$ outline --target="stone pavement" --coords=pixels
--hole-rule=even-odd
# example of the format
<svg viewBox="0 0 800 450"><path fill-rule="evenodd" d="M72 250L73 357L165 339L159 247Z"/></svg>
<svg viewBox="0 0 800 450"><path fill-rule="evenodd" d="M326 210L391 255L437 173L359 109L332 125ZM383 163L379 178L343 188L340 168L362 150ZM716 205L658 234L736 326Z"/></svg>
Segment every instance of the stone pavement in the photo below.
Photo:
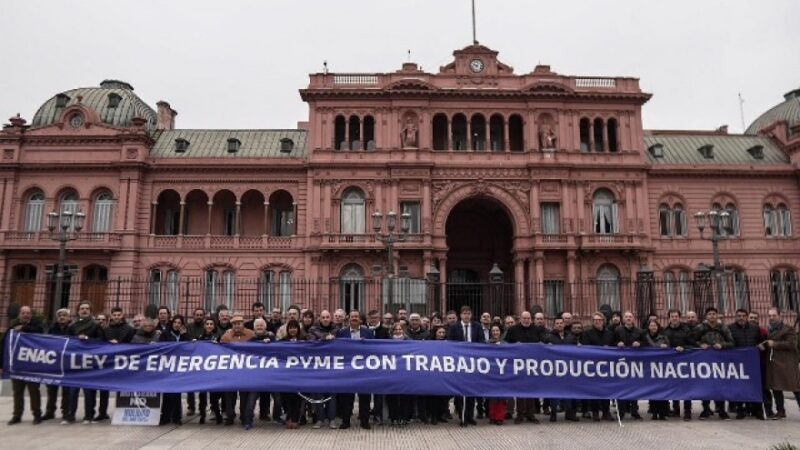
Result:
<svg viewBox="0 0 800 450"><path fill-rule="evenodd" d="M673 419L666 422L624 422L622 427L610 422L549 423L516 425L508 422L503 426L490 425L484 420L479 420L479 425L463 429L452 423L433 426L417 424L402 428L385 426L363 431L357 427L346 430L311 429L309 425L296 430L288 430L272 423L257 423L254 429L246 431L240 427L211 424L199 425L197 415L181 426L141 427L117 427L107 423L86 425L60 425L58 418L33 427L27 410L22 423L11 427L5 424L11 415L12 397L2 395L0 402L0 447L6 449L146 449L150 450L173 449L199 450L203 449L256 448L292 449L296 450L345 448L378 450L393 448L407 450L417 449L456 450L479 449L495 450L539 448L568 449L576 448L596 450L605 449L621 450L654 447L660 449L765 449L777 443L789 442L800 447L800 413L795 402L787 398L787 421L734 420L725 422L714 418L704 421L695 420L700 407L695 404L695 419L689 423ZM646 412L646 402L640 405Z"/></svg>

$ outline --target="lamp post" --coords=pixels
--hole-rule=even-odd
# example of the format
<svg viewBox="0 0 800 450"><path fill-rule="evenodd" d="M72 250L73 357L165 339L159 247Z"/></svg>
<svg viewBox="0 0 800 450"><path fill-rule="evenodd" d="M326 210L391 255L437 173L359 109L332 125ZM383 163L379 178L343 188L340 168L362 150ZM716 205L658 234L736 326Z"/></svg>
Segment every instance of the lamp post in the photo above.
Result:
<svg viewBox="0 0 800 450"><path fill-rule="evenodd" d="M699 211L694 214L695 221L700 232L700 238L712 241L713 261L713 265L712 270L716 281L718 298L720 299L723 291L722 276L723 268L721 263L719 249L719 241L727 239L730 229L730 214L726 211L709 210L711 211ZM707 224L711 230L710 237L704 237L704 230ZM721 308L724 305L716 305Z"/></svg>
<svg viewBox="0 0 800 450"><path fill-rule="evenodd" d="M410 213L402 213L400 216L400 228L399 233L395 233L395 229L397 225L397 214L393 211L389 211L386 215L386 233L382 233L382 227L383 213L376 211L372 214L373 224L373 228L377 240L384 243L387 253L387 277L389 282L388 289L388 296L390 304L393 300L394 260L394 253L393 251L395 243L404 241L410 228ZM410 301L406 301L406 310L410 312Z"/></svg>
<svg viewBox="0 0 800 450"><path fill-rule="evenodd" d="M56 282L53 302L52 307L52 319L55 320L57 309L67 306L62 303L62 297L64 278L64 269L66 254L66 245L68 241L74 240L78 237L77 233L83 228L85 218L85 214L79 210L76 214L70 211L63 211L60 213L53 211L48 214L48 229L52 240L59 242L59 255L56 267Z"/></svg>

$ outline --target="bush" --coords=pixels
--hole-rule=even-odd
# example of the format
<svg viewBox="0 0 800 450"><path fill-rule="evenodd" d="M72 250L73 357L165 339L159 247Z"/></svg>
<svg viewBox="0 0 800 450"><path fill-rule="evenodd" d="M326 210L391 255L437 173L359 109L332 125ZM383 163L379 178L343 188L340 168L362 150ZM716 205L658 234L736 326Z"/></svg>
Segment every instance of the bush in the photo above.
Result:
<svg viewBox="0 0 800 450"><path fill-rule="evenodd" d="M770 446L768 450L800 450L799 448L794 445L787 442L783 442L785 443L781 443Z"/></svg>

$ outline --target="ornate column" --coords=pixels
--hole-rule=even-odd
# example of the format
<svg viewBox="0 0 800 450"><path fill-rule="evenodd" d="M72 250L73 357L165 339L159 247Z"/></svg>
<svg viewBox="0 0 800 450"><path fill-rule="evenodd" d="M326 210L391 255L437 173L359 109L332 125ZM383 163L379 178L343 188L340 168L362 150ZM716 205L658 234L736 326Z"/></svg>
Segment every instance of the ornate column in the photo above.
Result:
<svg viewBox="0 0 800 450"><path fill-rule="evenodd" d="M471 119L468 117L466 123L467 133L466 151L471 151L473 150L472 141L472 126Z"/></svg>
<svg viewBox="0 0 800 450"><path fill-rule="evenodd" d="M447 119L447 135L446 139L447 143L446 146L446 150L449 151L453 150L452 133L452 120L450 116L448 116Z"/></svg>
<svg viewBox="0 0 800 450"><path fill-rule="evenodd" d="M422 214L422 225L423 227L422 232L425 234L432 234L432 218L431 216L432 212L431 208L430 187L430 181L426 179L423 182Z"/></svg>
<svg viewBox="0 0 800 450"><path fill-rule="evenodd" d="M634 204L635 206L634 197L633 186L631 181L625 181L625 205L627 222L626 227L628 227L628 234L635 234L636 228L634 213Z"/></svg>
<svg viewBox="0 0 800 450"><path fill-rule="evenodd" d="M185 208L186 202L182 200L181 200L179 204L180 204L179 217L179 222L178 235L181 236L185 233L184 226Z"/></svg>
<svg viewBox="0 0 800 450"><path fill-rule="evenodd" d="M536 287L536 303L542 307L544 303L544 251L534 251L534 271L533 282Z"/></svg>
<svg viewBox="0 0 800 450"><path fill-rule="evenodd" d="M292 205L292 231L291 236L293 236L297 235L297 231L299 223L297 216L298 204L297 202L293 202Z"/></svg>
<svg viewBox="0 0 800 450"><path fill-rule="evenodd" d="M591 152L596 151L594 137L594 126L595 126L594 122L590 118L589 121L589 151Z"/></svg>
<svg viewBox="0 0 800 450"><path fill-rule="evenodd" d="M487 118L485 118L485 123L484 146L483 150L486 151L492 151L491 146L490 125L490 120Z"/></svg>
<svg viewBox="0 0 800 450"><path fill-rule="evenodd" d="M514 282L515 300L515 312L518 314L525 310L525 294L524 271L524 266L525 258L520 254L514 258L514 274L515 278Z"/></svg>
<svg viewBox="0 0 800 450"><path fill-rule="evenodd" d="M323 207L324 215L323 213L324 233L331 233L331 218L332 196L332 191L330 182L327 179L324 185L324 202Z"/></svg>
<svg viewBox="0 0 800 450"><path fill-rule="evenodd" d="M567 255L567 279L568 287L567 291L568 295L568 300L572 312L578 311L576 303L577 299L576 292L577 292L576 285L577 280L576 277L576 252L573 250L568 250Z"/></svg>
<svg viewBox="0 0 800 450"><path fill-rule="evenodd" d="M503 151L505 152L509 152L510 150L510 130L508 117L504 116L503 118L504 122L503 126L504 128L503 141L504 139L503 146Z"/></svg>
<svg viewBox="0 0 800 450"><path fill-rule="evenodd" d="M537 234L541 233L541 224L539 195L540 193L540 184L539 180L533 180L531 188L530 204L530 208L532 220L532 234Z"/></svg>
<svg viewBox="0 0 800 450"><path fill-rule="evenodd" d="M211 235L212 219L212 217L213 201L208 201L207 203L208 207L207 224L207 235Z"/></svg>
<svg viewBox="0 0 800 450"><path fill-rule="evenodd" d="M561 208L561 215L560 219L561 223L559 225L561 234L564 234L570 232L565 225L569 222L568 218L573 218L574 216L571 205L570 198L570 180L564 178L561 185L562 193Z"/></svg>
<svg viewBox="0 0 800 450"><path fill-rule="evenodd" d="M235 204L236 210L235 208L235 213L234 234L235 236L239 236L241 233L241 202L236 200Z"/></svg>
<svg viewBox="0 0 800 450"><path fill-rule="evenodd" d="M440 282L440 309L443 316L447 310L447 265L447 261L446 257L440 257L439 260Z"/></svg>
<svg viewBox="0 0 800 450"><path fill-rule="evenodd" d="M364 133L364 119L362 116L359 120L359 132L360 150L365 150L366 148Z"/></svg>

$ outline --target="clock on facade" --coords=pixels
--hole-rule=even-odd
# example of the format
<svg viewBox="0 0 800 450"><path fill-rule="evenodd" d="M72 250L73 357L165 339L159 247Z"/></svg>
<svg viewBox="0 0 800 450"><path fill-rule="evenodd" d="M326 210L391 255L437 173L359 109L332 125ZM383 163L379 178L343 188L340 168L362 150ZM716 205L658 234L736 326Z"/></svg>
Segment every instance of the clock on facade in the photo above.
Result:
<svg viewBox="0 0 800 450"><path fill-rule="evenodd" d="M71 127L76 128L80 128L83 124L84 120L82 115L80 114L75 114L70 117L69 122Z"/></svg>
<svg viewBox="0 0 800 450"><path fill-rule="evenodd" d="M474 59L470 61L470 69L475 73L480 73L484 68L484 64L482 60L478 59Z"/></svg>

